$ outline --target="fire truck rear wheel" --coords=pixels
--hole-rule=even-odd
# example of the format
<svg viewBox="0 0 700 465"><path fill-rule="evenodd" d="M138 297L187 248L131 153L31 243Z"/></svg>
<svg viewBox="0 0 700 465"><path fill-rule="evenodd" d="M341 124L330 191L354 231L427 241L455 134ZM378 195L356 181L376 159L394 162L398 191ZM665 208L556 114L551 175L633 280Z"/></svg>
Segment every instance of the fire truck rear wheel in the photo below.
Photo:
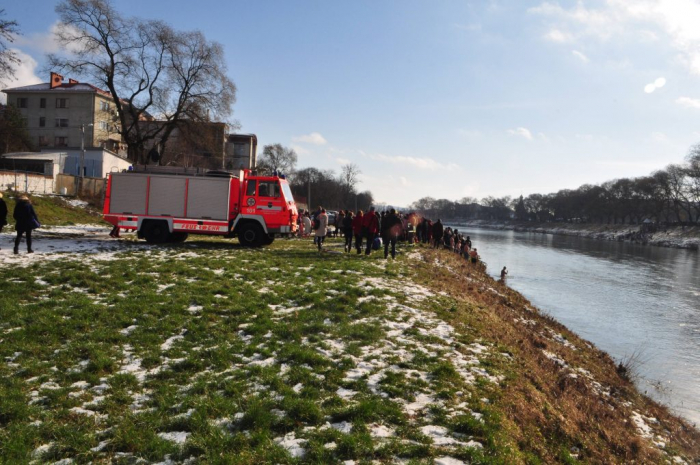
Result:
<svg viewBox="0 0 700 465"><path fill-rule="evenodd" d="M143 226L143 235L148 243L154 244L158 244L167 242L170 238L170 233L167 222L161 221L150 221Z"/></svg>
<svg viewBox="0 0 700 465"><path fill-rule="evenodd" d="M188 233L178 232L173 232L170 238L170 242L184 242L188 237Z"/></svg>
<svg viewBox="0 0 700 465"><path fill-rule="evenodd" d="M264 232L260 226L252 223L248 223L241 226L238 235L239 240L242 245L248 247L259 247L264 244Z"/></svg>

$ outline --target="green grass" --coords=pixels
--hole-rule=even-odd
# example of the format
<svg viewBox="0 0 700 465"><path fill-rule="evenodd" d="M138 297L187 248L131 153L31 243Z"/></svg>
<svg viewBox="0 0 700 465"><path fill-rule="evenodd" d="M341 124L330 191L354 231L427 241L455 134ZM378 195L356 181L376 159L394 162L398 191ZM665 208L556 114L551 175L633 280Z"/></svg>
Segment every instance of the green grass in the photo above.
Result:
<svg viewBox="0 0 700 465"><path fill-rule="evenodd" d="M0 338L0 358L13 361L0 366L0 462L14 462L38 457L37 447L50 444L41 461L75 458L80 461L127 460L129 456L151 460L197 458L204 461L329 463L350 459L365 461L398 458L423 460L436 455L464 454L460 447L435 447L418 429L434 422L463 433L466 427L441 414L433 418L407 413L405 406L421 394L432 395L441 406L453 403L454 392L472 389L440 354L452 349L437 337L420 334L433 323L418 321L402 334L412 341L395 354L387 344L385 321L404 321L407 317L387 303L400 303L415 308L431 304L412 300L404 291L364 284L365 277L385 282L408 282L411 271L404 258L388 264L375 255L368 259L351 255L316 253L306 241L276 241L273 247L256 251L230 246L228 242L206 239L141 251L126 251L109 261L94 260L88 267L77 257L13 269L0 268ZM274 441L292 432L300 440L306 455L295 459ZM395 433L387 438L372 437L372 428L382 424ZM187 441L180 445L162 437L169 432L187 433ZM371 368L365 373L348 379L349 371L366 362ZM341 433L330 424L352 423L352 430ZM356 392L351 398L338 395L339 388ZM484 436L475 425L474 434Z"/></svg>
<svg viewBox="0 0 700 465"><path fill-rule="evenodd" d="M520 347L484 337L492 331L489 305L453 297L419 285L439 281L431 267L406 257L407 247L396 261L384 261L378 252L368 257L337 253L317 253L309 240L278 240L266 249L245 249L224 240L196 237L182 244L140 248L128 247L108 259L82 254L65 254L60 260L36 261L29 266L0 267L0 463L50 462L65 459L97 463L196 459L205 463L340 463L345 460L391 462L399 459L415 463L431 463L434 457L449 456L471 463L536 463L545 457L568 463L571 438L563 436L537 450L508 436L509 412L503 410L504 389L524 377L515 361ZM449 445L439 445L423 428L445 428ZM280 442L297 442L304 455L294 457ZM328 251L342 250L340 241L329 240ZM178 435L187 439L182 444L172 440ZM483 447L465 447L472 440Z"/></svg>

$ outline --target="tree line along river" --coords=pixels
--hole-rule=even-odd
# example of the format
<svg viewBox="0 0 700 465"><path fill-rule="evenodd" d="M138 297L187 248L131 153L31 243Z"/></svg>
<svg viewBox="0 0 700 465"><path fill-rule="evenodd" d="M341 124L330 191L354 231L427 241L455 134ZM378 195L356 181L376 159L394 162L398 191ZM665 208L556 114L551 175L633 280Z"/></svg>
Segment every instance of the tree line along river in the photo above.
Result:
<svg viewBox="0 0 700 465"><path fill-rule="evenodd" d="M698 252L567 236L508 231L499 231L454 226L470 235L491 276L500 277L501 267L508 266L507 284L530 300L533 304L609 354L617 361L633 360L632 364L638 377L637 384L641 391L667 405L696 426L700 425L700 257Z"/></svg>

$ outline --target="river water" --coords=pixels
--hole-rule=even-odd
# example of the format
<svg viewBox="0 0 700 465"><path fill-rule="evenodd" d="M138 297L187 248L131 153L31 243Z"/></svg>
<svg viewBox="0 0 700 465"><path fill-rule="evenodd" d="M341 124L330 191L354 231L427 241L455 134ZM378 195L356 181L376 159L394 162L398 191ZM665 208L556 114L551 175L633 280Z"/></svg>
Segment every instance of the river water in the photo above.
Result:
<svg viewBox="0 0 700 465"><path fill-rule="evenodd" d="M700 422L700 257L698 252L566 236L463 228L469 235L492 276L499 277L503 266L508 266L507 284L525 296L538 308L611 355L616 361L634 359L635 371L638 375L637 385L641 390L699 426Z"/></svg>

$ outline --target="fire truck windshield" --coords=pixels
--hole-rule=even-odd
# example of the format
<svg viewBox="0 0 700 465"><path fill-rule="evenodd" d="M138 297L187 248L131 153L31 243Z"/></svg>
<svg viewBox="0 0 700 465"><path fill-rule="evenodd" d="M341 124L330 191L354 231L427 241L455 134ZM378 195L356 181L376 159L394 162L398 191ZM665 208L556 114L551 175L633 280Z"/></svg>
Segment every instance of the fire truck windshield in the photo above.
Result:
<svg viewBox="0 0 700 465"><path fill-rule="evenodd" d="M286 182L280 182L282 189L286 201L293 201L293 195L289 186Z"/></svg>

